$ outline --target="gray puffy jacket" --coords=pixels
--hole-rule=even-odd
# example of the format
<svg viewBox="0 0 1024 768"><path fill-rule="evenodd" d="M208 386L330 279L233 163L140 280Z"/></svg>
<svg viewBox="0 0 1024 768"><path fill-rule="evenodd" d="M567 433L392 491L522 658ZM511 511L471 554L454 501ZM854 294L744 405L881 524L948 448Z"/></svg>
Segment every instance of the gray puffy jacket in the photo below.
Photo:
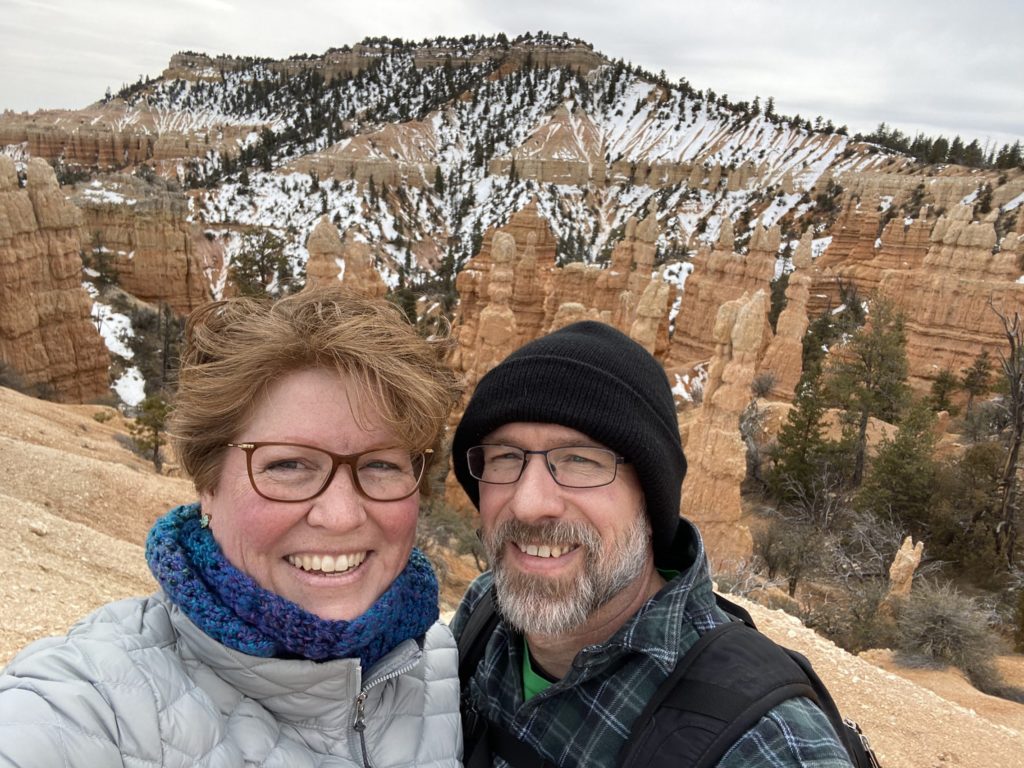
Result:
<svg viewBox="0 0 1024 768"><path fill-rule="evenodd" d="M102 608L75 626L66 637L39 640L21 652L0 675L0 766L166 767L189 766L374 766L457 766L462 752L456 648L447 627L436 623L420 641L404 641L363 675L358 660L313 661L257 658L233 650L208 637L160 593L154 596L116 602Z"/></svg>

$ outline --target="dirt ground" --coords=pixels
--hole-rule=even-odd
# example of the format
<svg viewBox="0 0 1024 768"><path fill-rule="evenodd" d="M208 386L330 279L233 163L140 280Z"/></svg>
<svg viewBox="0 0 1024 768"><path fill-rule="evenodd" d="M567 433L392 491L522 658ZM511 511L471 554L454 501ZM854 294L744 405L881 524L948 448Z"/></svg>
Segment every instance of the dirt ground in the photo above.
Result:
<svg viewBox="0 0 1024 768"><path fill-rule="evenodd" d="M127 424L108 407L82 405L72 406L45 403L0 387L0 531L0 556L4 562L0 584L0 665L27 643L45 635L63 633L74 621L107 601L153 591L155 585L143 558L144 538L153 520L171 506L194 499L194 491L187 480L155 475L151 466L126 449ZM853 656L806 628L795 617L735 598L750 610L761 629L776 640L807 655L829 687L844 714L862 724L885 768L1024 767L1024 706L979 693L957 671L901 668L886 649ZM1024 688L1024 657L1012 656L999 660L1008 683ZM462 582L471 577L466 563L452 563L451 570ZM102 422L93 417L101 412L110 418ZM445 592L449 602L456 589Z"/></svg>

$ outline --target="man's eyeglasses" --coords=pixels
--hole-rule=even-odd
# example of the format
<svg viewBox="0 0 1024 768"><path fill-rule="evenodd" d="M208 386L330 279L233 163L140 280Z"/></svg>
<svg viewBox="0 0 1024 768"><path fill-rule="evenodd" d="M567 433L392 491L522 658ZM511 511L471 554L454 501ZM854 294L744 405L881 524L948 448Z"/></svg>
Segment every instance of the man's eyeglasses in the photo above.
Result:
<svg viewBox="0 0 1024 768"><path fill-rule="evenodd" d="M467 452L468 467L471 476L482 482L494 484L512 484L520 479L530 455L540 455L544 457L545 465L555 482L563 487L586 488L608 485L615 480L618 464L625 463L625 459L608 449L589 446L564 446L541 451L537 450L527 450L507 445L480 445L469 448Z"/></svg>
<svg viewBox="0 0 1024 768"><path fill-rule="evenodd" d="M258 495L271 501L288 502L308 501L322 494L332 481L340 464L348 466L356 490L368 499L380 501L396 501L409 497L419 488L429 456L433 451L412 452L402 448L384 448L357 454L344 455L301 444L270 442L251 442L247 443L227 443L228 447L239 448L246 453L248 475L253 489Z"/></svg>

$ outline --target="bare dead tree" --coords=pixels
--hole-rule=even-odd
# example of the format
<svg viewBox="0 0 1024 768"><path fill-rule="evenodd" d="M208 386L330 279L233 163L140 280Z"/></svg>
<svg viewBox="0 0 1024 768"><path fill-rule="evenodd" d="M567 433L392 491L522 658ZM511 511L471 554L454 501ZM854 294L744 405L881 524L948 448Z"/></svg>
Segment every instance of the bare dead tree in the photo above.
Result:
<svg viewBox="0 0 1024 768"><path fill-rule="evenodd" d="M1007 390L1005 405L1008 416L1007 454L999 484L999 504L996 514L997 521L994 531L997 551L1005 557L1009 569L1014 567L1017 530L1017 514L1019 503L1018 465L1021 445L1024 440L1024 330L1019 312L1014 312L1012 317L998 310L990 301L989 306L1000 319L1008 348L999 352L999 359Z"/></svg>

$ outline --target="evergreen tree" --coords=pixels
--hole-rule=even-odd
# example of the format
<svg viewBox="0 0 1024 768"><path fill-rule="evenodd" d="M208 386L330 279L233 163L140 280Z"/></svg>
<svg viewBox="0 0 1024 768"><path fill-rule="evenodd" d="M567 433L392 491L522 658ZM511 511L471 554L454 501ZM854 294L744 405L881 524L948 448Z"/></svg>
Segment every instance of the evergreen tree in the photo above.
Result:
<svg viewBox="0 0 1024 768"><path fill-rule="evenodd" d="M855 507L882 517L892 514L920 534L930 512L939 465L934 458L936 436L934 431L935 417L925 401L919 401L908 409L895 436L881 441L864 482L855 496Z"/></svg>
<svg viewBox="0 0 1024 768"><path fill-rule="evenodd" d="M990 388L992 362L987 350L982 350L970 367L962 370L961 386L968 394L966 410L970 416L974 399L987 393Z"/></svg>
<svg viewBox="0 0 1024 768"><path fill-rule="evenodd" d="M790 272L782 272L777 278L772 280L770 284L771 291L770 308L768 319L773 332L777 332L777 323L779 316L785 307L787 302L785 294L788 287Z"/></svg>
<svg viewBox="0 0 1024 768"><path fill-rule="evenodd" d="M229 278L242 295L259 297L269 295L272 291L275 295L282 292L284 286L291 282L292 277L288 259L284 251L284 240L268 230L263 230L257 233L251 233L244 236L239 251L235 256L229 271Z"/></svg>
<svg viewBox="0 0 1024 768"><path fill-rule="evenodd" d="M856 331L832 365L829 389L836 401L849 413L855 427L854 444L854 463L851 480L854 486L859 485L864 475L868 423L871 416L893 423L897 421L908 395L906 345L903 316L885 299L875 299L869 323Z"/></svg>
<svg viewBox="0 0 1024 768"><path fill-rule="evenodd" d="M160 449L166 442L165 435L166 423L172 407L159 395L153 395L145 398L140 406L140 411L130 428L132 439L137 450L151 460L157 473L162 472L162 459Z"/></svg>
<svg viewBox="0 0 1024 768"><path fill-rule="evenodd" d="M178 365L180 345L184 330L184 320L176 316L167 304L161 303L156 312L143 305L131 307L128 311L133 332L130 336L125 336L123 340L133 353L132 362L142 375L145 383L145 392L151 396L169 389Z"/></svg>
<svg viewBox="0 0 1024 768"><path fill-rule="evenodd" d="M809 492L820 472L822 462L828 453L824 430L823 419L826 407L818 375L813 371L801 384L796 399L771 453L772 465L767 474L766 480L770 494L779 501L791 501Z"/></svg>
<svg viewBox="0 0 1024 768"><path fill-rule="evenodd" d="M1008 428L1006 435L1007 456L1001 473L999 506L995 518L994 531L997 551L1006 558L1007 567L1011 569L1015 566L1017 535L1017 514L1020 493L1019 466L1021 446L1024 442L1024 331L1020 314L1015 311L1012 317L992 308L1001 321L1008 349L1000 355L1001 383L1005 388L1004 402L1007 413Z"/></svg>
<svg viewBox="0 0 1024 768"><path fill-rule="evenodd" d="M950 397L955 390L959 388L959 381L953 372L947 368L940 371L932 383L929 401L933 411L945 411L955 415L955 408L952 404Z"/></svg>
<svg viewBox="0 0 1024 768"><path fill-rule="evenodd" d="M936 475L931 507L921 522L921 532L928 535L926 546L933 557L954 564L958 574L968 577L975 584L998 588L1006 587L1000 580L1005 573L1005 560L998 555L993 544L993 521L1000 502L1000 476L1006 460L1006 447L998 441L985 441L967 447L961 455L951 458Z"/></svg>

